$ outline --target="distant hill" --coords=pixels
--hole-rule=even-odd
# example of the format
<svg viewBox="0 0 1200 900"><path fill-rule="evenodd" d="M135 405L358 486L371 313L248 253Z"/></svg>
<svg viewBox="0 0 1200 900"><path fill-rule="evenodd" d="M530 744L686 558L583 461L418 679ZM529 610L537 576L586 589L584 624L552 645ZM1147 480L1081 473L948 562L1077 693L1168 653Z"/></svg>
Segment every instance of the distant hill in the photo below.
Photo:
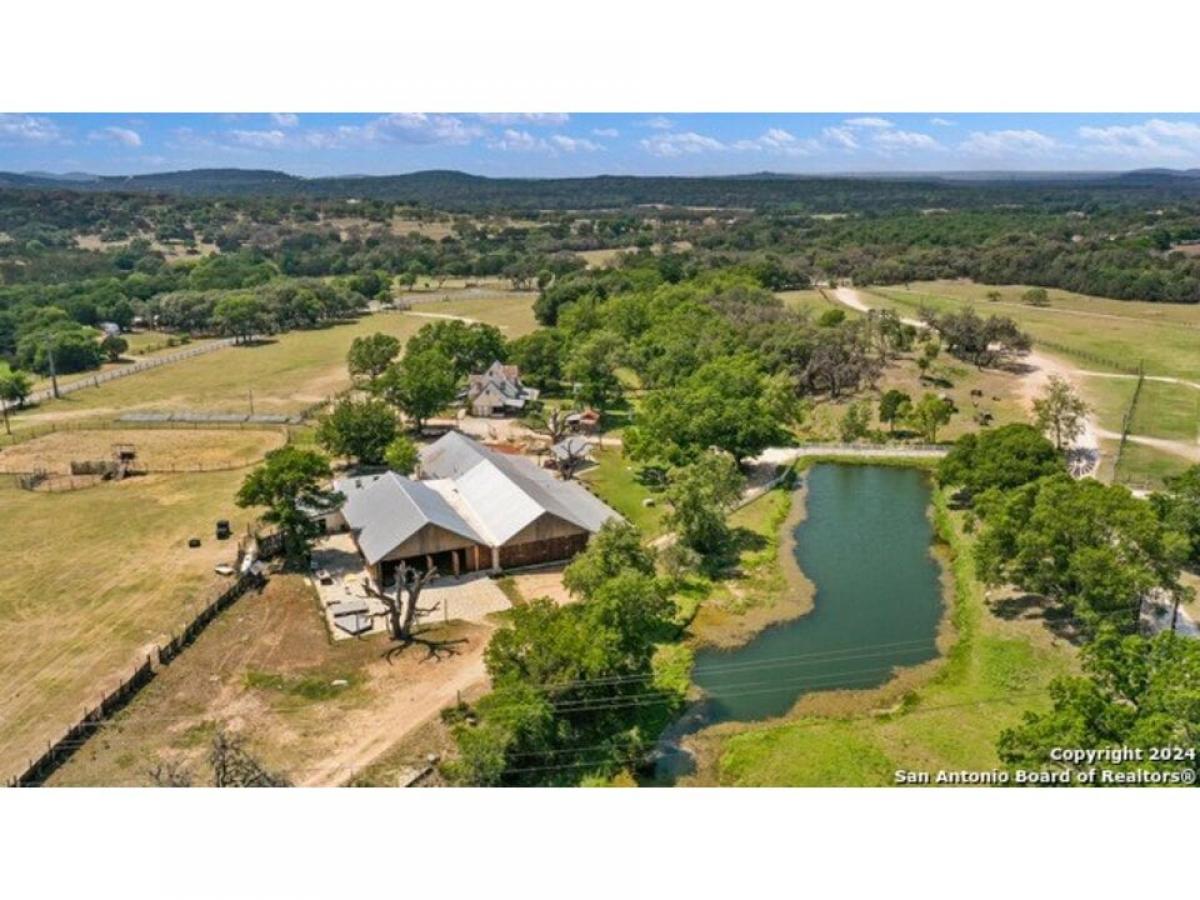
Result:
<svg viewBox="0 0 1200 900"><path fill-rule="evenodd" d="M398 175L303 178L274 170L198 169L127 176L52 175L47 173L0 173L0 188L87 191L142 192L199 197L286 197L324 199L371 199L412 204L453 211L597 209L628 208L653 204L726 208L786 208L812 212L941 207L956 208L1027 202L1072 208L1105 195L1130 195L1164 201L1200 191L1200 170L1146 170L1124 173L1007 173L1003 172L805 176L766 172L731 176L599 176L579 178L492 178L447 170L431 170Z"/></svg>

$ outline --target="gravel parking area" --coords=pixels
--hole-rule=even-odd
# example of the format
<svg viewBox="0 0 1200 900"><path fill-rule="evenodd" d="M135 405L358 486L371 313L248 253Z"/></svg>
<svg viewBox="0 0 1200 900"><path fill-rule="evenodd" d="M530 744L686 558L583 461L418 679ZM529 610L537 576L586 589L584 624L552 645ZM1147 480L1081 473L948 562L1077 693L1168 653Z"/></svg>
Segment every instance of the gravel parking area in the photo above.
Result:
<svg viewBox="0 0 1200 900"><path fill-rule="evenodd" d="M337 640L387 633L387 608L382 599L368 590L366 573L349 534L335 534L324 538L313 550L314 569L311 579L320 597L322 609L333 638ZM417 623L438 623L455 620L477 623L485 623L487 615L510 608L511 604L494 579L485 574L470 574L458 578L441 576L424 587L418 600ZM361 609L363 629L356 635L338 624L347 620L337 614L351 608Z"/></svg>

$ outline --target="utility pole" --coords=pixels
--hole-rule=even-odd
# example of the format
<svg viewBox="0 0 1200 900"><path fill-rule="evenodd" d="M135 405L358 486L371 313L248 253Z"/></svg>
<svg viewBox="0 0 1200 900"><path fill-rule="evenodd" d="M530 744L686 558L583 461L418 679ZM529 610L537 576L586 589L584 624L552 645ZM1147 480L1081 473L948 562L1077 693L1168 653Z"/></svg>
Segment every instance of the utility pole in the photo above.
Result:
<svg viewBox="0 0 1200 900"><path fill-rule="evenodd" d="M249 405L250 415L253 416L254 414L254 408L253 393L252 389L248 391Z"/></svg>
<svg viewBox="0 0 1200 900"><path fill-rule="evenodd" d="M48 336L46 340L46 345L50 374L52 382L52 391L54 398L58 399L61 397L58 386L54 351L53 340Z"/></svg>

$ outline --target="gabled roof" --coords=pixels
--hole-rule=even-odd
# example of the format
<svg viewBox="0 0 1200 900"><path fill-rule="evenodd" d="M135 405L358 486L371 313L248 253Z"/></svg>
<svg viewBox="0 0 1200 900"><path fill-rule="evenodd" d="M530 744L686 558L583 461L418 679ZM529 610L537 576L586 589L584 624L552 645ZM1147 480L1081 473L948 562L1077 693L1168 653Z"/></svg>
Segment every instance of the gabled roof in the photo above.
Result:
<svg viewBox="0 0 1200 900"><path fill-rule="evenodd" d="M619 517L617 513L577 483L560 481L528 460L495 452L457 432L449 432L436 442L421 450L421 470L424 477L453 479L456 492L469 507L491 546L502 545L540 517L549 514L590 532L597 532L606 520Z"/></svg>
<svg viewBox="0 0 1200 900"><path fill-rule="evenodd" d="M411 480L393 472L365 479L346 479L335 485L347 498L342 510L347 523L356 533L358 545L369 565L376 563L427 525L432 524L476 543L484 543L483 539L440 494L421 482Z"/></svg>

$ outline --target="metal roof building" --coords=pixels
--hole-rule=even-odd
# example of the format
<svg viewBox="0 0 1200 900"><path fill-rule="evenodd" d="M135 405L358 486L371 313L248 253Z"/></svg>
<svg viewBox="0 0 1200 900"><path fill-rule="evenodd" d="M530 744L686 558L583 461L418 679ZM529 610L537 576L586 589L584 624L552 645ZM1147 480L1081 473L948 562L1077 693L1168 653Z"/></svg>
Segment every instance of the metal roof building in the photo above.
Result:
<svg viewBox="0 0 1200 900"><path fill-rule="evenodd" d="M392 473L339 480L334 487L347 498L341 512L373 577L381 585L388 583L400 562L420 568L436 567L443 572L495 570L570 558L585 546L589 537L618 514L576 482L561 481L528 460L492 451L457 432L450 432L420 452L419 481Z"/></svg>

